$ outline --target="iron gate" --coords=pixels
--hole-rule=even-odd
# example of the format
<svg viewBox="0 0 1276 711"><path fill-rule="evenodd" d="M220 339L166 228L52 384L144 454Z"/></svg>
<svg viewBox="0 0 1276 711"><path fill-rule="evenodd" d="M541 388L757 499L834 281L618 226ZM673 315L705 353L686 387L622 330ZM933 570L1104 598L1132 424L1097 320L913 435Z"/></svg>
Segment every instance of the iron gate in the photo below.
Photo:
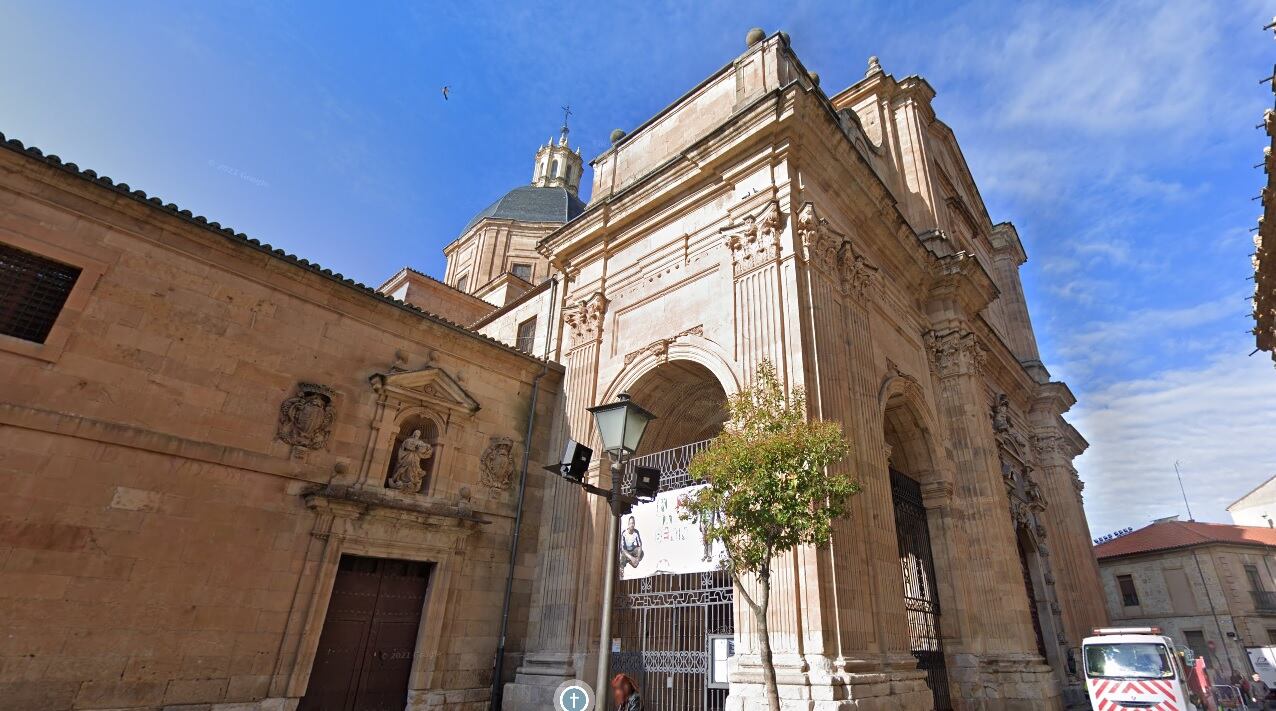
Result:
<svg viewBox="0 0 1276 711"><path fill-rule="evenodd" d="M918 662L918 668L926 672L926 683L933 693L935 711L947 711L952 708L951 704L940 630L940 612L929 532L919 484L910 478L892 469L890 473L894 513L911 651Z"/></svg>
<svg viewBox="0 0 1276 711"><path fill-rule="evenodd" d="M646 711L723 711L728 690L724 685L710 684L711 635L734 635L733 588L730 575L722 571L673 575L663 574L635 580L621 580L617 571L617 593L614 601L613 636L620 641L619 652L613 647L611 666L613 673L627 673L639 683ZM687 470L692 456L709 444L708 440L634 458L630 465L653 467L661 469L660 491L670 491L695 485ZM632 470L626 470L623 487L632 492Z"/></svg>

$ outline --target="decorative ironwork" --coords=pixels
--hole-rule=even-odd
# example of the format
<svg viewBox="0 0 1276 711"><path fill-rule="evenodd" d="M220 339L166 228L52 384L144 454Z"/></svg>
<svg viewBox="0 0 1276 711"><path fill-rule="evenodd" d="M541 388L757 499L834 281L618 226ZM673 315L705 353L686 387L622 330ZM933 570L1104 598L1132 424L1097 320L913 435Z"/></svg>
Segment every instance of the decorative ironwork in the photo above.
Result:
<svg viewBox="0 0 1276 711"><path fill-rule="evenodd" d="M936 711L949 711L952 707L950 699L940 626L940 608L935 585L935 573L927 521L919 483L891 469L891 484L896 528L911 651L918 662L918 668L926 672L926 682L932 693Z"/></svg>
<svg viewBox="0 0 1276 711"><path fill-rule="evenodd" d="M634 476L633 466L658 468L661 472L659 491L664 492L692 486L703 482L692 479L689 471L690 463L695 454L706 448L713 440L703 440L678 447L631 458L627 463L627 467L622 476L622 490L628 494L632 494L634 485Z"/></svg>
<svg viewBox="0 0 1276 711"><path fill-rule="evenodd" d="M80 268L54 261L8 245L0 245L0 334L37 343L44 343L50 332L81 272Z"/></svg>
<svg viewBox="0 0 1276 711"><path fill-rule="evenodd" d="M1251 590L1250 593L1254 601L1256 611L1263 612L1276 612L1276 593L1264 590Z"/></svg>
<svg viewBox="0 0 1276 711"><path fill-rule="evenodd" d="M728 689L708 687L710 664L709 635L734 634L733 585L729 574L723 571L674 575L662 574L635 580L617 580L612 633L620 640L620 650L611 654L611 666L614 671L630 674L639 682L647 711L723 711ZM706 440L633 458L628 465L659 468L661 472L659 492L672 491L700 483L690 478L689 467L692 457L710 443ZM622 479L622 489L628 493L633 491L634 478L632 468L627 468Z"/></svg>

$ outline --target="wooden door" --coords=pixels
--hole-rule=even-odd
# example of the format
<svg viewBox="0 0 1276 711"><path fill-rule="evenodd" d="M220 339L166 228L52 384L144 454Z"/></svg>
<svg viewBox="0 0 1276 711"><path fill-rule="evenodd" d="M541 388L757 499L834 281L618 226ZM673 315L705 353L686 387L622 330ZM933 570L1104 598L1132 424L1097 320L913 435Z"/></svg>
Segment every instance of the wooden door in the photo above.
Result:
<svg viewBox="0 0 1276 711"><path fill-rule="evenodd" d="M401 711L405 708L408 685L431 564L410 561L342 556L306 692L297 711Z"/></svg>

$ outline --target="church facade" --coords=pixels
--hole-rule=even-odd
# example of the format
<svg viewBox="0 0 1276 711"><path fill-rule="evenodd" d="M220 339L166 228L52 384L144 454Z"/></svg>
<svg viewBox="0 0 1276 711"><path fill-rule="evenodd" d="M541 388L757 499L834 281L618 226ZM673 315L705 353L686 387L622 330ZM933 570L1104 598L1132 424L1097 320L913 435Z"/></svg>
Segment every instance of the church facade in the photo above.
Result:
<svg viewBox="0 0 1276 711"><path fill-rule="evenodd" d="M873 59L862 81L829 95L780 34L752 32L744 52L593 160L590 200L578 197L585 163L564 131L536 152L531 182L497 199L448 244L442 281L405 267L376 291L13 141L0 154L0 263L22 278L0 286L0 432L4 497L0 501L0 612L14 630L0 650L0 709L355 709L359 708L545 710L564 681L595 678L600 643L609 646L610 669L638 678L648 710L765 708L752 618L720 570L623 580L604 563L608 510L571 483L543 472L570 438L599 448L587 408L626 394L655 414L636 461L660 468L662 492L690 486L685 464L723 428L726 396L747 385L763 359L775 364L786 388L804 387L812 416L843 423L854 454L840 465L863 486L828 546L794 551L778 564L770 631L785 709L1057 709L1081 691L1066 667L1070 649L1107 618L1073 459L1087 443L1063 418L1074 397L1041 364L1018 272L1027 255L1012 224L991 222L951 130L935 116L926 80L890 76ZM610 639L599 641L601 598L608 577L615 587ZM588 481L610 486L606 457L595 457Z"/></svg>

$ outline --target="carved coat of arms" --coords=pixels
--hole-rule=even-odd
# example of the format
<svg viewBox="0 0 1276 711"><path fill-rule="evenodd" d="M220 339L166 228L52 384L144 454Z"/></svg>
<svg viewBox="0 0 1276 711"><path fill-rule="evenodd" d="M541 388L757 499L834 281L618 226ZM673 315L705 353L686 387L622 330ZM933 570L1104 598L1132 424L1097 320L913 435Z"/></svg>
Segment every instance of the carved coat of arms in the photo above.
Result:
<svg viewBox="0 0 1276 711"><path fill-rule="evenodd" d="M483 484L495 490L505 490L510 486L514 470L513 441L506 437L493 437L481 457L481 479Z"/></svg>
<svg viewBox="0 0 1276 711"><path fill-rule="evenodd" d="M277 438L295 448L316 450L322 448L330 435L335 413L332 405L333 391L325 386L311 383L300 383L297 387L297 393L283 402L280 407Z"/></svg>

